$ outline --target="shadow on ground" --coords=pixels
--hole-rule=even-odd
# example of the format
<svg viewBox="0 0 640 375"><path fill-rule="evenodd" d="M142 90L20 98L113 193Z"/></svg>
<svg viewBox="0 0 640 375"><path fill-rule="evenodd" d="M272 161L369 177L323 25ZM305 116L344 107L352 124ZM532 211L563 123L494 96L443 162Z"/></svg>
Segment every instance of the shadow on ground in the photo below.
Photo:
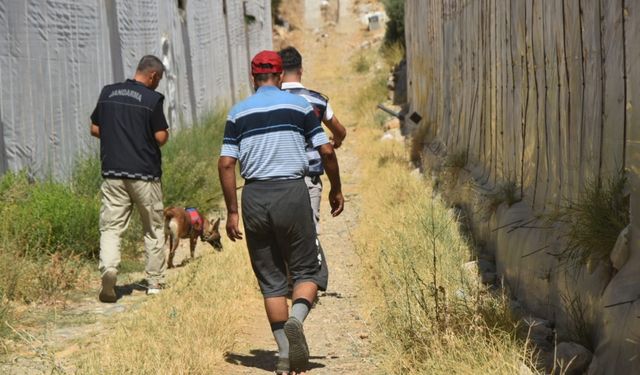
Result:
<svg viewBox="0 0 640 375"><path fill-rule="evenodd" d="M237 353L231 353L227 354L225 360L229 363L246 367L261 369L267 371L272 371L276 368L277 356L275 351L271 351L259 349L252 349L249 355ZM309 370L326 367L325 365L320 363L309 361ZM311 356L310 359L324 359L324 357L317 357Z"/></svg>
<svg viewBox="0 0 640 375"><path fill-rule="evenodd" d="M145 291L148 289L147 284L145 279L140 281L131 283L123 285L119 285L115 286L116 295L118 300L125 296L129 296L135 291Z"/></svg>

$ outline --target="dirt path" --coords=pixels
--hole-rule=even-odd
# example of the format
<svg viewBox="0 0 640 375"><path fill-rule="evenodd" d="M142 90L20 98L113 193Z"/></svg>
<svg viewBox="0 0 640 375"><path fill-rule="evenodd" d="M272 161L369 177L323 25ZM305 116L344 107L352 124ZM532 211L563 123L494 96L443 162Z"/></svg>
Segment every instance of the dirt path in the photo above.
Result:
<svg viewBox="0 0 640 375"><path fill-rule="evenodd" d="M326 253L330 272L329 290L320 297L320 301L312 311L305 323L305 331L311 352L311 374L376 374L376 369L370 355L369 328L363 316L362 302L366 295L359 282L359 262L350 233L358 223L360 202L358 194L359 184L358 161L352 147L356 141L355 136L350 136L338 152L346 202L344 214L332 219L326 197L329 182L324 179L326 189L322 200L320 240ZM353 52L353 45L344 42L359 32L359 24L356 16L341 18L336 26L328 26L322 22L319 0L305 0L305 29L302 46L297 46L303 55L305 74L302 79L307 86L329 94L343 90L348 90L349 82L342 79L333 67L349 70L349 58ZM260 304L249 316L236 343L236 348L227 358L228 363L221 371L232 374L271 374L275 365L275 344L263 309ZM340 15L352 14L352 1L340 0ZM327 52L337 58L327 66Z"/></svg>

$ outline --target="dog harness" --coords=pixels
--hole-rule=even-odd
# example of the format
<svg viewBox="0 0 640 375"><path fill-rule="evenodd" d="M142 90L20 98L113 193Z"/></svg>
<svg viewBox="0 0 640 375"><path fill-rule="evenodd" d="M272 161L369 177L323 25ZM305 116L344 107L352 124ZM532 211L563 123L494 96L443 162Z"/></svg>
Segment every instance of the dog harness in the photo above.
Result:
<svg viewBox="0 0 640 375"><path fill-rule="evenodd" d="M189 216L191 225L191 231L196 233L197 234L202 235L203 227L203 221L202 217L199 213L196 208L190 207L186 208L185 209L185 210Z"/></svg>

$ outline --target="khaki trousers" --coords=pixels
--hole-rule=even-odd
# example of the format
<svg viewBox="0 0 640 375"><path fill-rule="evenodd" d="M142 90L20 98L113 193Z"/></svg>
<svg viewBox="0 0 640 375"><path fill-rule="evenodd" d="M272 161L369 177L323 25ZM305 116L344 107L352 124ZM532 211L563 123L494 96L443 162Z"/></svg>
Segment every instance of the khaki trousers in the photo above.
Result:
<svg viewBox="0 0 640 375"><path fill-rule="evenodd" d="M164 282L164 276L166 269L164 246L163 199L161 182L124 179L104 179L101 188L102 198L99 225L101 235L100 240L100 255L99 268L102 274L110 269L117 270L121 260L120 250L121 236L129 224L134 205L139 211L144 233L144 241L146 253L146 265L145 269L148 283L152 284Z"/></svg>

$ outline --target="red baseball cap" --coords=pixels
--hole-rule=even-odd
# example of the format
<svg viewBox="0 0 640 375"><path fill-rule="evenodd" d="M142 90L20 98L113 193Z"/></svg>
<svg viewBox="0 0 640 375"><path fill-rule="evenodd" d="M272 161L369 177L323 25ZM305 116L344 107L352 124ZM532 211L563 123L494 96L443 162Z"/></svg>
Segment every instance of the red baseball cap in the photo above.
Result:
<svg viewBox="0 0 640 375"><path fill-rule="evenodd" d="M251 63L251 68L252 74L273 73L278 73L282 72L282 60L277 52L268 50L264 50L255 55Z"/></svg>

